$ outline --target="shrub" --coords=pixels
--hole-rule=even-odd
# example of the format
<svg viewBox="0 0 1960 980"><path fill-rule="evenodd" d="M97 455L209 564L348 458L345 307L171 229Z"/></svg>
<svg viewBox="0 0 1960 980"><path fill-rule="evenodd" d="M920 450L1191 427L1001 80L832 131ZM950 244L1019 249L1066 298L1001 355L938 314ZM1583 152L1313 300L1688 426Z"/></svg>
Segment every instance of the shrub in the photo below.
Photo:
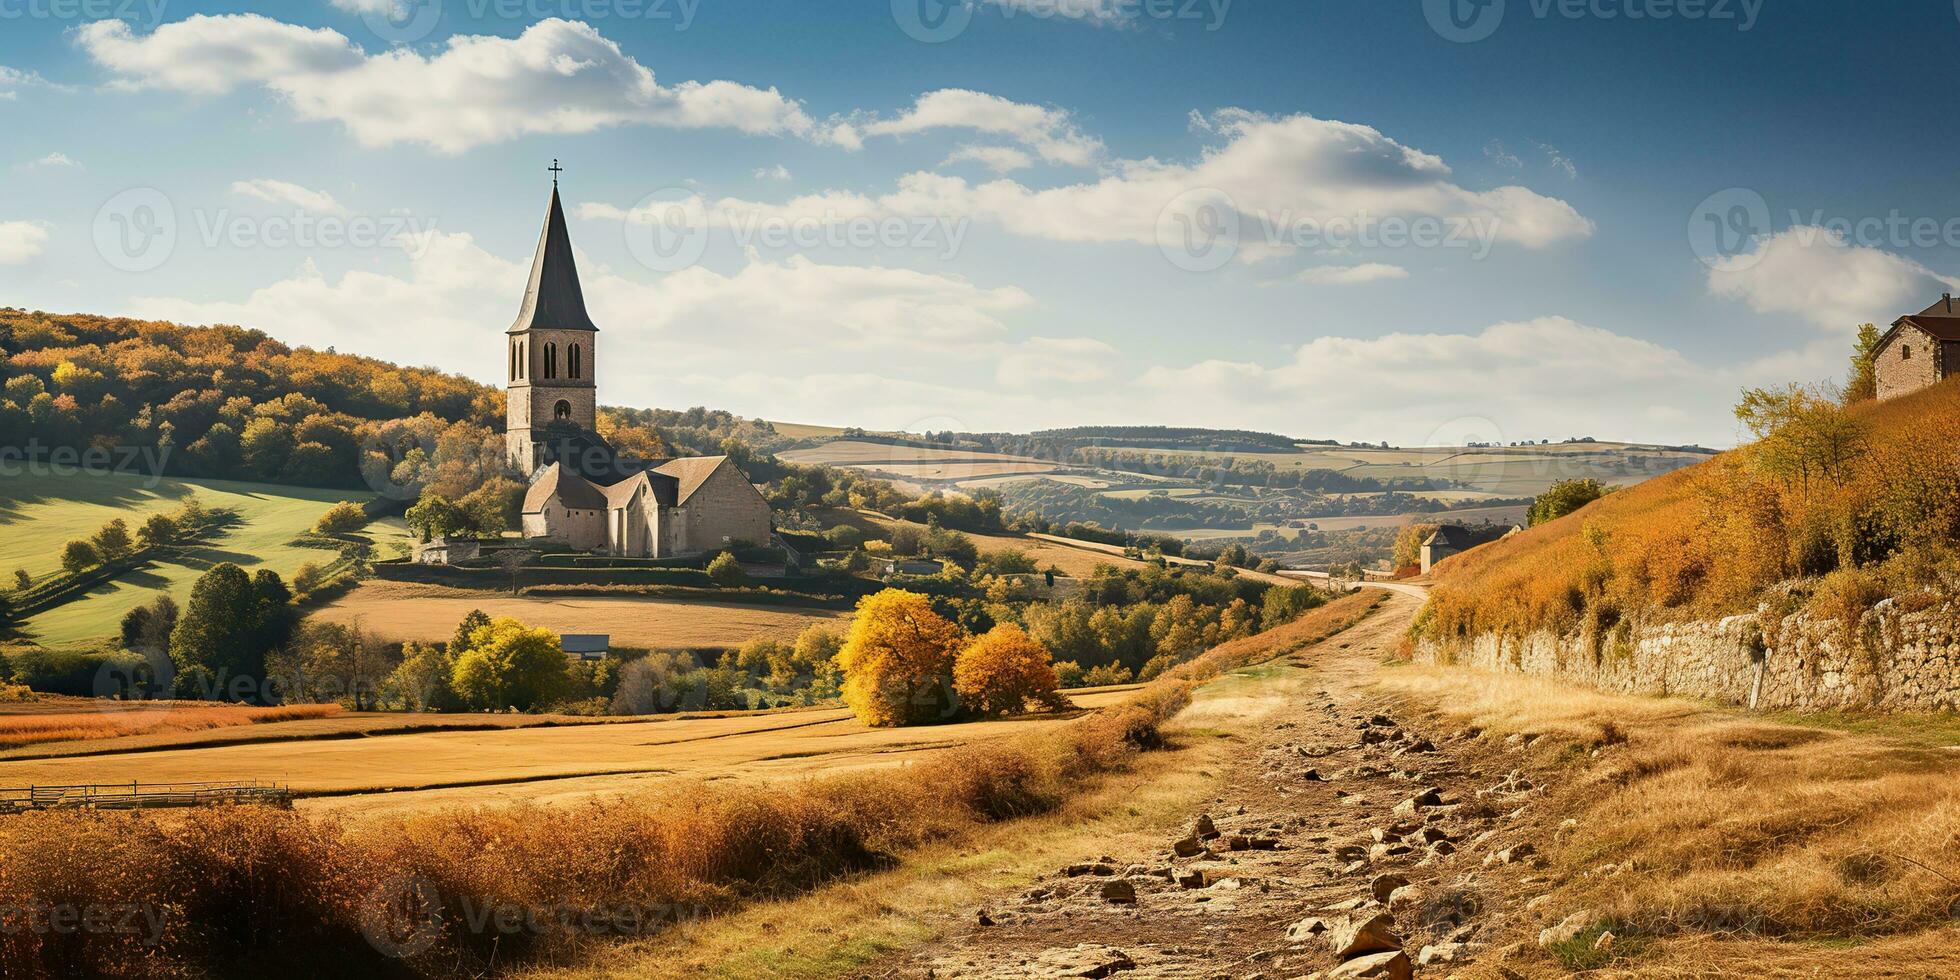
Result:
<svg viewBox="0 0 1960 980"><path fill-rule="evenodd" d="M83 539L67 542L62 553L61 566L67 573L76 574L101 563L102 558L93 544Z"/></svg>
<svg viewBox="0 0 1960 980"><path fill-rule="evenodd" d="M748 582L747 574L733 554L725 551L716 556L707 566L706 571L709 577L715 584L724 588L739 588Z"/></svg>
<svg viewBox="0 0 1960 980"><path fill-rule="evenodd" d="M339 502L332 507L319 518L313 530L322 534L340 534L358 531L368 523L368 515L360 505L350 502Z"/></svg>
<svg viewBox="0 0 1960 980"><path fill-rule="evenodd" d="M844 674L842 696L861 721L874 726L894 726L947 720L953 712L952 673L955 656L965 639L965 632L936 613L925 595L897 589L887 589L859 600L854 621L836 659Z"/></svg>
<svg viewBox="0 0 1960 980"><path fill-rule="evenodd" d="M177 522L166 514L151 514L138 529L137 534L140 544L147 549L175 544L180 539L182 531Z"/></svg>
<svg viewBox="0 0 1960 980"><path fill-rule="evenodd" d="M1050 652L1017 625L1003 624L972 641L959 654L954 666L954 686L967 710L986 716L998 716L1023 711L1031 704L1059 710L1064 703L1057 693L1058 679Z"/></svg>

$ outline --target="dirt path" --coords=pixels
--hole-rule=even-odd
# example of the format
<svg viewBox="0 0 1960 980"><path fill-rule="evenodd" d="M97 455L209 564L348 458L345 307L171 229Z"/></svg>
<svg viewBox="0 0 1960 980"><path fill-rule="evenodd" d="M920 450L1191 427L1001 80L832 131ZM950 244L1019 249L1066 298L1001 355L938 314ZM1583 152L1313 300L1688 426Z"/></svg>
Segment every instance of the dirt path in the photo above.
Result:
<svg viewBox="0 0 1960 980"><path fill-rule="evenodd" d="M1295 673L1301 697L1289 697L1251 732L1222 779L1220 796L1153 847L1085 855L1023 891L957 914L965 921L942 931L943 940L865 971L875 977L990 978L1059 977L1296 977L1326 971L1328 977L1439 975L1494 956L1485 944L1532 893L1538 861L1529 842L1546 840L1552 815L1534 805L1533 774L1514 771L1526 754L1519 743L1418 728L1415 716L1367 683L1375 670L1395 649L1421 600L1396 590L1379 613L1346 633L1269 670Z"/></svg>

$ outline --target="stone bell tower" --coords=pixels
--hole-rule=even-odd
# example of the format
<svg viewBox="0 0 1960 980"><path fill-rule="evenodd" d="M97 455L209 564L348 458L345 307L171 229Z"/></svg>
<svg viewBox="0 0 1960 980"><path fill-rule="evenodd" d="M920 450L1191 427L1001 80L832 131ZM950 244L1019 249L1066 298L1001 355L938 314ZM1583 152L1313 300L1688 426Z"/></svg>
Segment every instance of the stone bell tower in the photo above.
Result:
<svg viewBox="0 0 1960 980"><path fill-rule="evenodd" d="M511 462L528 477L540 467L544 449L554 430L563 434L596 429L596 327L587 313L557 186L558 165L553 161L553 188L543 232L538 244L520 312L507 333L505 359L507 371L507 448Z"/></svg>

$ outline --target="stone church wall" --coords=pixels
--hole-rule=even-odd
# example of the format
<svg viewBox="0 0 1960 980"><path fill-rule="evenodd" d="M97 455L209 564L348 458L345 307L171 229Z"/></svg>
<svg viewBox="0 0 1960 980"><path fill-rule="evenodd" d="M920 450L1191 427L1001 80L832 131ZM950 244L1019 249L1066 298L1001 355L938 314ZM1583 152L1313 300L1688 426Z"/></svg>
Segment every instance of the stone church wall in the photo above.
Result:
<svg viewBox="0 0 1960 980"><path fill-rule="evenodd" d="M685 508L689 513L684 535L687 553L698 553L723 549L735 541L764 546L770 541L771 517L768 505L733 463L721 466L689 499Z"/></svg>
<svg viewBox="0 0 1960 980"><path fill-rule="evenodd" d="M1895 711L1934 711L1960 708L1960 602L1946 601L1910 612L1890 598L1866 613L1855 627L1798 613L1784 619L1773 637L1764 637L1753 614L1720 620L1640 626L1599 637L1538 632L1522 638L1486 634L1467 641L1423 641L1416 650L1416 660L1567 680L1615 692L1697 697L1769 710L1873 709Z"/></svg>

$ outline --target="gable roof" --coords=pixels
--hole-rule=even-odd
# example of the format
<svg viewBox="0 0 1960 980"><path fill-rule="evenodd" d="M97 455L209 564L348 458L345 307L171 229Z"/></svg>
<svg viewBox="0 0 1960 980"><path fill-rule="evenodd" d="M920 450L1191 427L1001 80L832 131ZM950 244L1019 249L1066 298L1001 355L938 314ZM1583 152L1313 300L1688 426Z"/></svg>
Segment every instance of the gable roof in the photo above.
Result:
<svg viewBox="0 0 1960 980"><path fill-rule="evenodd" d="M1960 316L1960 300L1956 300L1951 293L1943 294L1941 299L1918 314L1923 317L1929 316L1944 317Z"/></svg>
<svg viewBox="0 0 1960 980"><path fill-rule="evenodd" d="M558 190L554 185L545 224L535 255L520 312L508 333L518 333L532 329L547 329L597 331L586 310Z"/></svg>
<svg viewBox="0 0 1960 980"><path fill-rule="evenodd" d="M1456 525L1442 525L1422 544L1426 547L1439 545L1447 547L1466 549L1473 546L1470 533L1466 528Z"/></svg>
<svg viewBox="0 0 1960 980"><path fill-rule="evenodd" d="M654 472L669 476L677 481L675 504L685 503L730 457L724 456L693 457L668 460L654 467Z"/></svg>
<svg viewBox="0 0 1960 980"><path fill-rule="evenodd" d="M526 493L523 508L524 513L537 513L542 511L546 503L556 496L566 508L584 510L602 510L606 508L606 496L591 483L556 462L539 471Z"/></svg>
<svg viewBox="0 0 1960 980"><path fill-rule="evenodd" d="M1960 341L1960 316L1938 316L1915 315L1902 317L1894 324L1893 331L1904 325L1912 326L1937 339L1947 341ZM1880 346L1885 345L1882 339ZM1888 340L1892 332L1888 332Z"/></svg>

